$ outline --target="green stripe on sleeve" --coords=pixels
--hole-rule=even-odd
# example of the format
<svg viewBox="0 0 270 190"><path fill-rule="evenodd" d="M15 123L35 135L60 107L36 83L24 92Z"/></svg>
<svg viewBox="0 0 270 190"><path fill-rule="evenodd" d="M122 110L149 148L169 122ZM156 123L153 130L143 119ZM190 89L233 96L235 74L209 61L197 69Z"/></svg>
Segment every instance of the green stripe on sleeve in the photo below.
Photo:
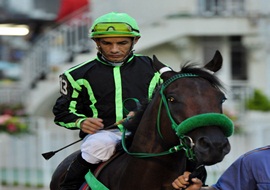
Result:
<svg viewBox="0 0 270 190"><path fill-rule="evenodd" d="M87 80L83 79L78 82L81 83L85 86L85 87L87 90L89 98L91 102L90 109L92 110L93 116L91 117L97 118L98 116L98 112L96 107L95 106L95 105L97 101L94 95L94 93L91 86Z"/></svg>
<svg viewBox="0 0 270 190"><path fill-rule="evenodd" d="M62 122L55 122L61 126L62 126L66 128L72 128L76 127L75 124L75 122L66 123Z"/></svg>

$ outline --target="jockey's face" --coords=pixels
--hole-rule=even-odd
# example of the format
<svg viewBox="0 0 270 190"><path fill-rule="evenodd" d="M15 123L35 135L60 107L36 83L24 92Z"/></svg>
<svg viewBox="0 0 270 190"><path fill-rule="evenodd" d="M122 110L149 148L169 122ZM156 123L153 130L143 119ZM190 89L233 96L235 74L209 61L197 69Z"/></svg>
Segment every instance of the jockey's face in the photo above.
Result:
<svg viewBox="0 0 270 190"><path fill-rule="evenodd" d="M126 58L129 54L133 47L132 47L137 41L137 39L135 40L133 45L133 39L128 37L109 37L107 38L101 38L96 40L96 42L98 49L107 60L113 62L120 62Z"/></svg>

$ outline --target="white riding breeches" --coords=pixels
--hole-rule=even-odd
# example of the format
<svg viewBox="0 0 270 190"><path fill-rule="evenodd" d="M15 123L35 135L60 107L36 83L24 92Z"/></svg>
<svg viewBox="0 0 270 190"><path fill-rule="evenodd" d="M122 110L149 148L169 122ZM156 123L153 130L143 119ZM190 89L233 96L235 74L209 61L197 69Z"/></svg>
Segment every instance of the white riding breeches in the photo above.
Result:
<svg viewBox="0 0 270 190"><path fill-rule="evenodd" d="M85 137L81 146L82 158L86 161L92 164L97 164L97 163L106 161L113 155L115 151L116 145L122 137L122 132L118 129L113 129L109 130L101 130L94 134L90 134Z"/></svg>

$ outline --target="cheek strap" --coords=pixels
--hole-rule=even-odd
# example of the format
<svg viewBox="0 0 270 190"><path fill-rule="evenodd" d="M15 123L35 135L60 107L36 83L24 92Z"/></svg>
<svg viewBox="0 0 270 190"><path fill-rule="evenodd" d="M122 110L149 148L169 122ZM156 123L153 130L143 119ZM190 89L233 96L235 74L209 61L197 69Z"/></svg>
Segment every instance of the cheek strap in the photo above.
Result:
<svg viewBox="0 0 270 190"><path fill-rule="evenodd" d="M183 121L178 125L175 128L176 132L178 136L182 136L186 134L190 131L197 128L205 126L217 126L221 128L224 133L225 136L228 137L232 135L234 131L234 125L231 119L226 116L226 115L218 113L203 113L205 114L201 114L193 116Z"/></svg>

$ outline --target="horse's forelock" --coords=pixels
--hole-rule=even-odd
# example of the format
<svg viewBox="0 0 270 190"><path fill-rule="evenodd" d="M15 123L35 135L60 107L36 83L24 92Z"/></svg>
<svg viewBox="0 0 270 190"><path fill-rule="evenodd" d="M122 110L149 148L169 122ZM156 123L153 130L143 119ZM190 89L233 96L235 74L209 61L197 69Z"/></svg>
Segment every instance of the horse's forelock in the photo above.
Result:
<svg viewBox="0 0 270 190"><path fill-rule="evenodd" d="M196 63L192 63L188 62L181 66L181 69L179 73L190 73L195 74L205 79L210 82L213 86L219 89L225 90L225 87L222 85L220 80L213 74L207 70L201 67L202 66Z"/></svg>

